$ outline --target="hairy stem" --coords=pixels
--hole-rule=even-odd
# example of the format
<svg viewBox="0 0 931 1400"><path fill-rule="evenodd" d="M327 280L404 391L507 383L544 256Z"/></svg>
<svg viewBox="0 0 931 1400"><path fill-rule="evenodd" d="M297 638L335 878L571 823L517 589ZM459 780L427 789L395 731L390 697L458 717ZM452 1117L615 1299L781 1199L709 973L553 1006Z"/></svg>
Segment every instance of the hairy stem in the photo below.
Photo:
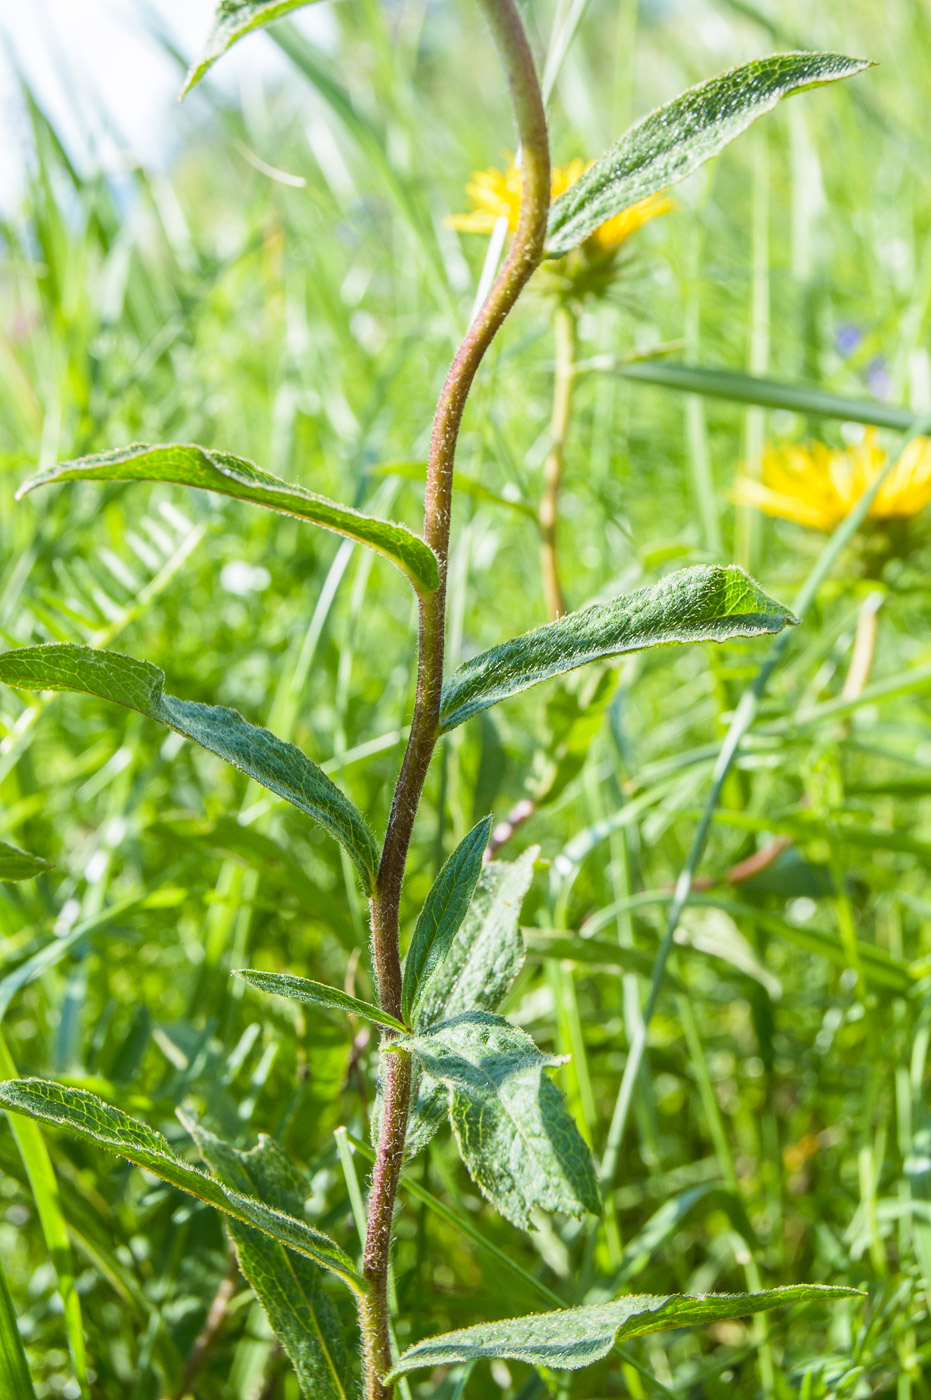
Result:
<svg viewBox="0 0 931 1400"><path fill-rule="evenodd" d="M551 620L556 620L567 611L558 563L557 540L559 495L563 476L566 446L571 417L577 331L576 317L570 306L560 302L556 307L553 320L555 341L555 368L551 425L551 446L544 467L544 490L539 507L538 518L541 535L541 564L546 607Z"/></svg>
<svg viewBox="0 0 931 1400"><path fill-rule="evenodd" d="M382 1009L400 1018L402 977L399 936L399 914L403 876L415 818L438 733L445 639L446 588L453 470L459 427L473 379L487 349L542 257L550 198L550 162L544 108L532 55L514 0L479 0L504 63L518 124L522 153L522 202L518 226L508 258L450 366L435 415L429 455L423 535L439 560L440 584L435 593L421 595L416 696L410 736L395 791L371 907L373 957ZM403 1160L411 1090L411 1065L405 1054L383 1056L383 1108L369 1203L363 1272L370 1288L360 1307L364 1347L366 1400L390 1400L394 1389L381 1381L391 1364L387 1286L393 1212Z"/></svg>

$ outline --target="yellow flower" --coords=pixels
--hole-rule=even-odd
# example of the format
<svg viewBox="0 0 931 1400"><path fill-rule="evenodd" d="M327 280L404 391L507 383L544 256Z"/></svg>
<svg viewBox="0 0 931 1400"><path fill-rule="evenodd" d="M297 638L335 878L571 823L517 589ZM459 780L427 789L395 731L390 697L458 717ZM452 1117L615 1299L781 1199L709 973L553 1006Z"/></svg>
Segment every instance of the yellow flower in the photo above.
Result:
<svg viewBox="0 0 931 1400"><path fill-rule="evenodd" d="M876 429L868 429L858 446L836 450L820 442L769 451L764 456L762 481L739 477L733 496L737 502L827 533L835 528L885 467L888 457L879 445ZM931 503L931 439L922 436L909 442L870 507L868 518L874 522L907 521Z"/></svg>
<svg viewBox="0 0 931 1400"><path fill-rule="evenodd" d="M474 206L471 213L454 216L448 220L450 226L462 232L490 234L499 218L506 218L511 232L516 230L520 210L522 181L520 171L511 160L506 170L493 168L475 172L465 191ZM674 201L662 194L654 194L624 210L601 225L585 243L600 253L613 253L632 234L649 221L674 207ZM576 183L591 164L577 158L567 165L554 167L551 176L551 201L555 199Z"/></svg>

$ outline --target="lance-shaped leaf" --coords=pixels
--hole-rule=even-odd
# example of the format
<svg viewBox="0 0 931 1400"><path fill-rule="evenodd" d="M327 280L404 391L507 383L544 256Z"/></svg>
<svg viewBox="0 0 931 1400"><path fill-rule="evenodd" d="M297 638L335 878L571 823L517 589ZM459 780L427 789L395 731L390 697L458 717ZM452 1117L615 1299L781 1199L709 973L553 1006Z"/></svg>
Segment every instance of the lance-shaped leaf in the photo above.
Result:
<svg viewBox="0 0 931 1400"><path fill-rule="evenodd" d="M791 1285L753 1294L685 1296L632 1295L613 1302L501 1320L443 1334L420 1342L404 1353L386 1379L390 1382L405 1373L417 1369L487 1358L512 1359L555 1369L578 1370L604 1358L618 1341L659 1331L755 1315L782 1306L866 1296L851 1288L816 1285Z"/></svg>
<svg viewBox="0 0 931 1400"><path fill-rule="evenodd" d="M67 691L96 695L142 713L201 745L313 818L343 844L358 869L367 890L371 890L379 857L376 842L362 815L336 785L295 746L250 723L232 709L179 699L164 693L164 672L150 664L116 653L70 644L54 644L14 649L0 655L0 681L21 689Z"/></svg>
<svg viewBox="0 0 931 1400"><path fill-rule="evenodd" d="M425 1029L439 1021L471 1010L496 1011L524 963L524 946L519 924L521 902L529 887L539 847L531 847L513 862L490 862L483 866L468 912L446 956L430 976L419 1002L415 1024L417 1029ZM413 1106L408 1126L406 1152L411 1157L427 1145L446 1115L447 1090L423 1071L415 1061Z"/></svg>
<svg viewBox="0 0 931 1400"><path fill-rule="evenodd" d="M484 709L539 682L574 669L589 662L673 642L691 643L777 633L797 621L790 611L770 597L738 566L696 566L671 574L658 583L603 604L597 604L522 635L477 656L458 668L443 686L440 731L447 732Z"/></svg>
<svg viewBox="0 0 931 1400"><path fill-rule="evenodd" d="M270 973L254 970L235 970L234 975L261 991L361 1016L377 1024L401 1031L407 1030L405 1025L375 1006L335 988L293 975Z"/></svg>
<svg viewBox="0 0 931 1400"><path fill-rule="evenodd" d="M336 1275L358 1292L365 1292L366 1284L336 1242L296 1218L228 1186L178 1159L164 1135L87 1091L37 1079L20 1079L0 1082L0 1107L62 1127L83 1139L98 1142L124 1158L235 1219L255 1227Z"/></svg>
<svg viewBox="0 0 931 1400"><path fill-rule="evenodd" d="M18 498L45 484L69 481L163 481L209 490L298 517L371 547L388 558L406 574L419 592L433 592L439 581L437 557L423 539L403 526L375 518L283 481L243 458L193 445L133 445L55 465L34 474L19 488Z"/></svg>
<svg viewBox="0 0 931 1400"><path fill-rule="evenodd" d="M492 817L488 816L475 825L447 859L429 892L416 923L414 934L405 960L402 991L402 1013L407 1021L414 1017L431 973L444 959L465 917L482 868L482 861L491 830Z"/></svg>
<svg viewBox="0 0 931 1400"><path fill-rule="evenodd" d="M242 1271L267 1314L272 1328L287 1352L305 1395L316 1400L345 1400L357 1394L351 1375L337 1312L321 1286L321 1275L314 1266L254 1227L228 1217L227 1225ZM245 1152L236 1149L196 1122L178 1114L182 1122L196 1142L206 1167L220 1182L242 1194L258 1198L293 1217L300 1218L310 1188L293 1162L274 1140L262 1135L257 1146Z"/></svg>
<svg viewBox="0 0 931 1400"><path fill-rule="evenodd" d="M546 1068L561 1065L565 1058L545 1056L525 1033L501 1017L481 1012L470 1012L393 1043L414 1054L428 1074L448 1088L450 1116L464 1162L476 1183L501 1214L519 1226L529 1229L533 1207L579 1216L587 1211L600 1215L601 1201L591 1155L556 1085L545 1074Z"/></svg>
<svg viewBox="0 0 931 1400"><path fill-rule="evenodd" d="M420 1001L415 1025L420 1030L468 1011L495 1011L513 983L524 962L524 946L519 925L521 903L530 886L539 846L526 849L514 862L493 861L483 866L466 916L452 943L445 959L433 970Z"/></svg>
<svg viewBox="0 0 931 1400"><path fill-rule="evenodd" d="M846 78L870 66L869 61L830 53L799 53L777 54L736 67L679 95L635 124L583 174L579 181L555 200L550 211L546 253L560 257L579 245L606 221L640 201L685 178L747 128L758 117L772 109L784 97L807 88Z"/></svg>
<svg viewBox="0 0 931 1400"><path fill-rule="evenodd" d="M287 15L314 0L220 0L213 19L209 36L201 57L189 70L181 94L183 98L203 76L216 60L239 39L259 28Z"/></svg>
<svg viewBox="0 0 931 1400"><path fill-rule="evenodd" d="M53 868L49 862L6 843L0 842L0 881L12 882L30 879Z"/></svg>

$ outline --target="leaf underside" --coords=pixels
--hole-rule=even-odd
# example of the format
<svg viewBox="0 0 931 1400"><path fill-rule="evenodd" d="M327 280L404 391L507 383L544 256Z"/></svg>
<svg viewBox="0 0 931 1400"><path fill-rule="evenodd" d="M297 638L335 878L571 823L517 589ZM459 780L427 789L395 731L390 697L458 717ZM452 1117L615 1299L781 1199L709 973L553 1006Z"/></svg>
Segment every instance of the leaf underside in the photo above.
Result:
<svg viewBox="0 0 931 1400"><path fill-rule="evenodd" d="M500 1213L517 1225L529 1229L533 1208L579 1216L586 1212L601 1214L600 1195L590 1153L557 1087L544 1071L563 1062L561 1057L544 1056L527 1034L498 1015L472 1011L396 1042L412 1052L428 1074L449 1090L449 1113L463 1160L475 1182Z"/></svg>
<svg viewBox="0 0 931 1400"><path fill-rule="evenodd" d="M182 99L204 75L216 60L240 38L314 1L310 0L221 0L215 12L207 42L200 58L189 70L181 94Z"/></svg>
<svg viewBox="0 0 931 1400"><path fill-rule="evenodd" d="M133 444L122 448L55 465L34 474L18 489L18 498L43 485L80 480L166 482L212 491L303 519L368 546L385 556L404 572L418 591L433 592L439 583L437 558L424 540L403 526L375 518L283 481L244 458L191 444L161 445Z"/></svg>
<svg viewBox="0 0 931 1400"><path fill-rule="evenodd" d="M336 1275L357 1291L365 1291L366 1284L336 1243L301 1220L274 1209L262 1201L231 1188L178 1159L164 1135L87 1091L37 1079L19 1079L0 1082L0 1106L64 1128L79 1137L105 1145L122 1157L224 1213L256 1228Z"/></svg>
<svg viewBox="0 0 931 1400"><path fill-rule="evenodd" d="M738 66L684 92L634 125L570 188L555 200L550 211L546 252L550 257L562 257L589 237L601 224L642 200L684 179L785 97L811 87L847 78L870 66L869 61L836 54L803 52L773 55Z"/></svg>
<svg viewBox="0 0 931 1400"><path fill-rule="evenodd" d="M293 745L248 722L235 710L172 697L164 692L164 673L153 665L116 653L70 644L53 644L19 648L0 654L0 680L12 686L33 691L53 690L92 694L137 711L201 745L310 816L343 844L356 866L367 890L372 888L378 861L378 849L373 835L359 811L323 771Z"/></svg>
<svg viewBox="0 0 931 1400"><path fill-rule="evenodd" d="M412 1370L489 1358L511 1359L556 1369L577 1370L606 1357L616 1342L658 1331L754 1315L781 1306L861 1296L856 1289L818 1285L792 1285L754 1294L686 1296L633 1295L609 1303L502 1320L455 1331L422 1341L403 1354L387 1378L389 1382Z"/></svg>
<svg viewBox="0 0 931 1400"><path fill-rule="evenodd" d="M670 643L719 642L735 638L777 633L797 621L788 609L768 596L740 567L698 566L672 573L658 583L603 604L597 604L512 639L467 661L444 683L441 706L440 732L447 732L488 707L535 684L597 660Z"/></svg>
<svg viewBox="0 0 931 1400"><path fill-rule="evenodd" d="M292 975L252 970L235 970L234 975L258 990L274 995L292 998L304 1002L359 1015L377 1024L401 1031L406 1029L403 1023L390 1016L379 1008L330 986Z"/></svg>
<svg viewBox="0 0 931 1400"><path fill-rule="evenodd" d="M524 962L524 946L519 924L520 904L530 885L538 847L531 847L513 862L490 862L483 866L468 912L447 953L430 978L418 1006L417 1029L426 1029L440 1020L474 1010L495 1012L513 983ZM429 1142L447 1114L448 1091L414 1063L413 1104L407 1132L406 1151L411 1158Z"/></svg>
<svg viewBox="0 0 931 1400"><path fill-rule="evenodd" d="M320 1271L309 1261L287 1249L257 1228L229 1218L226 1223L241 1269L265 1311L273 1329L288 1354L304 1394L314 1400L347 1400L358 1393L352 1381L338 1314L322 1288ZM227 1187L260 1199L288 1215L299 1218L310 1188L293 1162L274 1140L262 1135L256 1148L241 1152L185 1116L178 1116L196 1142L207 1169Z"/></svg>
<svg viewBox="0 0 931 1400"><path fill-rule="evenodd" d="M50 863L41 858L26 852L6 843L0 842L0 881L10 882L30 879L53 868Z"/></svg>
<svg viewBox="0 0 931 1400"><path fill-rule="evenodd" d="M431 974L444 959L466 914L482 868L482 861L491 830L492 817L488 816L474 826L447 859L429 892L417 921L404 966L402 990L402 1013L406 1019L416 1019L416 1012Z"/></svg>

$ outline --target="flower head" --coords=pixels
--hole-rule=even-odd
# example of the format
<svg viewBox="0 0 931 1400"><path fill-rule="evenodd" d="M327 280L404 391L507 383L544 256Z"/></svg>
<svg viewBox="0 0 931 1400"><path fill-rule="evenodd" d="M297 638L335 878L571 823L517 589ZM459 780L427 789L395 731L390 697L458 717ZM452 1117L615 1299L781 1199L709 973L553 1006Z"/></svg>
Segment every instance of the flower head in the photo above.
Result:
<svg viewBox="0 0 931 1400"><path fill-rule="evenodd" d="M512 160L504 171L496 167L475 172L465 191L474 206L470 213L454 216L448 221L450 226L462 232L490 234L499 218L506 218L511 232L516 230L520 211L522 184L521 172ZM595 254L613 254L628 237L649 221L674 207L674 202L664 194L654 194L609 219L592 234L583 247ZM551 178L551 201L575 184L592 163L578 158L566 165L553 167Z"/></svg>
<svg viewBox="0 0 931 1400"><path fill-rule="evenodd" d="M741 476L737 482L733 497L737 502L824 532L832 532L885 467L888 459L880 445L875 429L868 429L860 443L849 449L833 449L820 442L769 451L764 456L762 482ZM913 439L906 447L869 508L868 519L876 524L906 523L931 503L931 438L921 437Z"/></svg>

